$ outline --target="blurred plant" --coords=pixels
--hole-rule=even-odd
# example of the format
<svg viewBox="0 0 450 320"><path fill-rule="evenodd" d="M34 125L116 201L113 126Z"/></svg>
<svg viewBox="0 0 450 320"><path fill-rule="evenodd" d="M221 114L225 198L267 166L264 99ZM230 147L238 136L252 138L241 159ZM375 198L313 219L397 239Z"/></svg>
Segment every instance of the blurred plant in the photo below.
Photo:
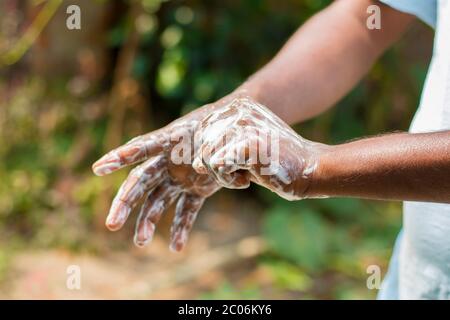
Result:
<svg viewBox="0 0 450 320"><path fill-rule="evenodd" d="M63 1L64 0L48 0L47 2L37 15L35 19L28 27L24 34L9 48L4 52L0 52L0 67L7 65L11 65L15 63L21 59L23 55L27 52L37 39L39 35L48 23L55 13ZM40 1L35 1L35 5L38 5L45 1L42 0ZM0 34L1 39L4 35Z"/></svg>
<svg viewBox="0 0 450 320"><path fill-rule="evenodd" d="M229 282L225 281L212 291L208 293L202 294L197 298L202 299L217 300L226 299L235 299L252 300L261 299L261 294L257 286L253 285L248 285L243 288L238 288Z"/></svg>

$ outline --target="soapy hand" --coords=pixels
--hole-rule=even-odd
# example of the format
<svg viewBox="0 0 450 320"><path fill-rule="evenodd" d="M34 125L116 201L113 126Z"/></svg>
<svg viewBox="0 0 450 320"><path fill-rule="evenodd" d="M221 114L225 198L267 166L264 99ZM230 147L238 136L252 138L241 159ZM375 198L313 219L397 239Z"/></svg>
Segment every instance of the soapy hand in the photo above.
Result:
<svg viewBox="0 0 450 320"><path fill-rule="evenodd" d="M136 225L134 241L137 246L143 246L151 242L157 224L165 210L173 203L177 201L174 220L171 229L171 250L180 251L186 244L189 232L205 199L221 188L210 176L197 174L192 168L192 158L194 151L193 139L195 130L201 118L220 107L220 103L205 106L175 121L163 128L135 138L126 144L106 154L93 165L93 171L100 176L108 174L127 166L143 162L132 170L120 188L113 202L105 225L112 231L119 230L124 224L132 210L141 199L145 197Z"/></svg>
<svg viewBox="0 0 450 320"><path fill-rule="evenodd" d="M268 109L250 98L245 96L236 98L220 109L204 118L196 132L195 140L200 142L193 164L194 169L199 173L214 177L220 186L231 188L247 188L252 181L267 188L288 200L296 200L308 197L307 191L318 162L320 154L326 146L306 140L301 137L285 123Z"/></svg>
<svg viewBox="0 0 450 320"><path fill-rule="evenodd" d="M138 217L135 230L134 241L137 246L145 246L152 240L155 230L155 226L169 206L176 201L175 217L171 229L171 241L170 248L175 251L181 251L186 244L195 219L206 198L210 196L224 186L230 188L246 188L253 181L266 187L287 199L299 199L305 197L307 188L322 146L306 140L297 135L288 125L263 106L240 94L232 94L214 103L202 107L158 130L138 137L106 154L93 165L93 172L101 177L127 166L143 162L132 170L115 197L106 221L106 226L113 231L118 230L123 226L133 209L141 199L145 198Z"/></svg>

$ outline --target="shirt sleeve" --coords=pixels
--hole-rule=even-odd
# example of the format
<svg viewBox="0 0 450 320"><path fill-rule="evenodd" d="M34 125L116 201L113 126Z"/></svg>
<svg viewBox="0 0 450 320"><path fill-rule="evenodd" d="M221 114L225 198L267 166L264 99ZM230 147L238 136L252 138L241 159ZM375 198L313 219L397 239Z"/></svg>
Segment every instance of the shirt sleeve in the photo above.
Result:
<svg viewBox="0 0 450 320"><path fill-rule="evenodd" d="M435 29L436 25L437 13L437 0L380 0L380 2L385 3L393 8L403 12L411 14L416 16Z"/></svg>

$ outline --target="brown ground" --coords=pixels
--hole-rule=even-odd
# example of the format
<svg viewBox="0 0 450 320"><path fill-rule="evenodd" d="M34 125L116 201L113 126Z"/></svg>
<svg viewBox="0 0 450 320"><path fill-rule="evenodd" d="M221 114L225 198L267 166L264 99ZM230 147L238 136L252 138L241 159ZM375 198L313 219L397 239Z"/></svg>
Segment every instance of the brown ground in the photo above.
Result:
<svg viewBox="0 0 450 320"><path fill-rule="evenodd" d="M160 298L164 299L195 298L202 292L210 291L225 280L230 281L230 272L224 269L238 265L242 276L251 276L255 271L254 258L264 251L264 244L259 236L258 207L239 208L239 210L228 210L227 215L217 210L215 205L203 209L192 234L190 241L185 251L179 254L172 253L168 250L167 235L162 232L156 236L152 244L144 249L139 249L130 244L127 250L106 250L100 254L78 253L58 249L21 251L13 256L5 279L0 287L0 298L5 299L145 299ZM66 283L68 278L67 269L71 265L81 266L81 290L68 290ZM241 204L232 202L230 206L237 208ZM243 264L249 267L242 268Z"/></svg>

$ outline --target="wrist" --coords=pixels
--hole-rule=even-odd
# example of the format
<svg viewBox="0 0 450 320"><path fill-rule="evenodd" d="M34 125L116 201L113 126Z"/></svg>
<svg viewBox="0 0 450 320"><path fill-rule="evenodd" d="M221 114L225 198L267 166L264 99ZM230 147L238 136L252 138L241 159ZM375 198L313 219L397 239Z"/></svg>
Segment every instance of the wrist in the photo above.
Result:
<svg viewBox="0 0 450 320"><path fill-rule="evenodd" d="M291 92L286 92L283 87L283 84L278 83L264 75L263 70L253 76L236 89L236 92L242 93L246 93L246 95L251 97L257 102L265 106L285 122L291 125L298 121L298 116L296 116L295 103L292 98Z"/></svg>
<svg viewBox="0 0 450 320"><path fill-rule="evenodd" d="M251 97L254 101L264 105L271 109L271 106L268 105L268 100L266 99L266 95L269 90L262 80L255 75L243 83L237 88L233 92L231 95L238 96L246 96Z"/></svg>
<svg viewBox="0 0 450 320"><path fill-rule="evenodd" d="M329 164L338 159L333 160L335 152L338 147L324 144L320 144L315 147L309 168L308 184L304 194L304 198L325 198L330 196L333 194L329 191L335 187L332 186L333 182L332 166Z"/></svg>

